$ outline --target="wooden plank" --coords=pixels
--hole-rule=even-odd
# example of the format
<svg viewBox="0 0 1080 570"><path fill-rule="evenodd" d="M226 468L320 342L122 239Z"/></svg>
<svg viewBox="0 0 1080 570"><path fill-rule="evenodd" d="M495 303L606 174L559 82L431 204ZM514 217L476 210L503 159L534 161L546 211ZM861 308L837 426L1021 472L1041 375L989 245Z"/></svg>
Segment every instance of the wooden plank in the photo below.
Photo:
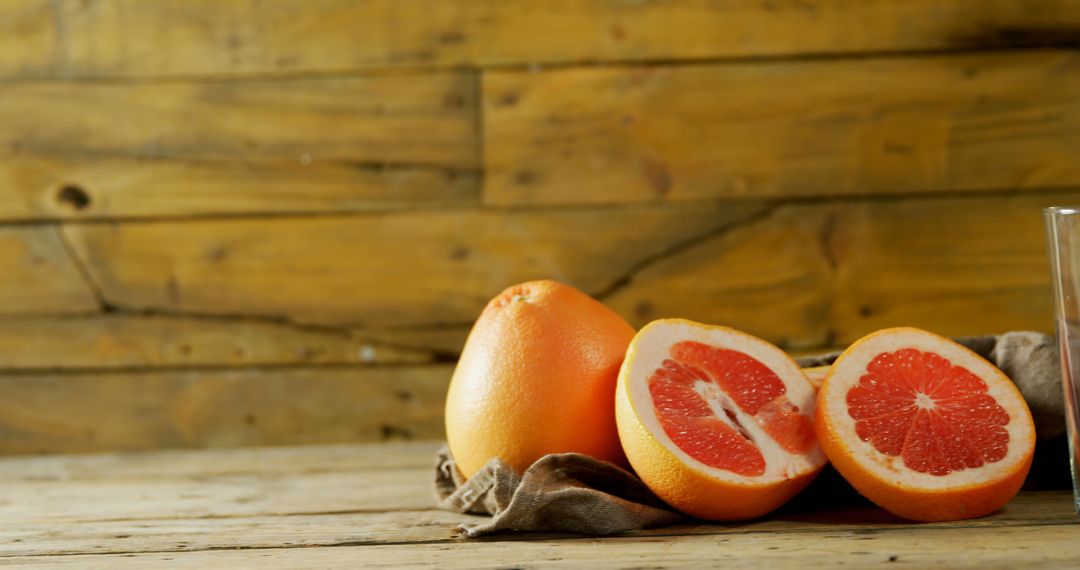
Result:
<svg viewBox="0 0 1080 570"><path fill-rule="evenodd" d="M0 122L6 126L0 137L0 219L190 216L214 214L347 212L412 206L431 207L474 203L478 195L477 149L475 80L464 72L425 75L247 81L157 83L19 83L0 90Z"/></svg>
<svg viewBox="0 0 1080 570"><path fill-rule="evenodd" d="M20 156L0 158L0 220L24 220L188 216L239 214L295 214L457 206L476 203L479 195L478 173L412 166L371 167L339 160L305 162L303 153L293 160L227 160L139 159L139 148L115 149L132 156L99 158ZM56 126L48 119L39 117L38 127L47 131ZM300 131L297 135L315 138L324 133ZM87 152L85 147L60 151Z"/></svg>
<svg viewBox="0 0 1080 570"><path fill-rule="evenodd" d="M940 202L933 212L909 202L862 203L834 216L829 208L820 209L817 232L826 264L836 259L836 285L831 314L834 328L825 332L843 346L872 331L906 322L956 337L1025 329L1053 333L1052 301L1046 293L1050 285L1041 209L1052 204L1080 202L1080 194L1063 194L1059 196L1016 196L998 201L986 199L976 201L954 200Z"/></svg>
<svg viewBox="0 0 1080 570"><path fill-rule="evenodd" d="M8 456L0 458L0 480L5 484L54 482L61 485L71 482L119 482L167 480L194 481L217 477L283 477L287 475L384 470L429 469L441 442L434 440L392 441L370 444L307 445L292 447L268 447L188 450L180 449L124 453L34 456ZM163 510L158 516L167 515Z"/></svg>
<svg viewBox="0 0 1080 570"><path fill-rule="evenodd" d="M281 547L313 547L340 544L434 541L450 542L455 527L462 522L481 522L485 518L440 511L392 511L376 513L363 513L219 518L143 519L128 521L25 523L15 528L0 530L0 560L14 556L66 556L74 554L124 552L136 553L155 552L187 552L212 549L251 549Z"/></svg>
<svg viewBox="0 0 1080 570"><path fill-rule="evenodd" d="M48 0L22 0L15 2L0 2L0 75L9 76L32 76L55 72L61 56L62 47L57 37L55 3Z"/></svg>
<svg viewBox="0 0 1080 570"><path fill-rule="evenodd" d="M1076 0L1045 0L1034 4L1020 0L885 0L865 3L836 0L715 2L707 0L626 3L615 0L520 0L501 2L475 2L467 0L263 0L256 5L244 0L175 0L147 3L136 0L58 0L56 22L44 17L46 0L17 0L8 11L20 17L22 35L36 40L31 45L14 44L12 53L0 60L0 75L125 76L335 71L375 67L475 66L713 58L816 53L843 53L1039 44L1074 40L1080 14Z"/></svg>
<svg viewBox="0 0 1080 570"><path fill-rule="evenodd" d="M865 200L842 203L794 203L775 206L768 212L750 204L696 203L646 207L502 212L478 211L426 212L377 217L263 220L237 220L73 226L68 230L110 303L123 307L179 312L284 316L300 322L424 326L450 322L463 332L489 298L507 285L530 278L554 277L600 296L637 326L656 318L677 316L734 326L794 349L839 346L883 326L909 324L956 336L1020 329L1047 330L1051 327L1047 269L1039 207L1080 201L1077 192L1041 192L1018 195Z"/></svg>
<svg viewBox="0 0 1080 570"><path fill-rule="evenodd" d="M137 453L8 457L0 458L0 520L39 524L89 524L131 521L156 521L192 519L312 515L424 510L433 506L432 486L434 453L439 443L430 441L394 441L372 445L308 445L286 448L244 448L221 450L156 450ZM11 538L12 529L0 524L0 536Z"/></svg>
<svg viewBox="0 0 1080 570"><path fill-rule="evenodd" d="M438 358L453 360L459 355L472 328L472 323L463 323L457 325L429 327L412 327L368 329L358 330L354 334L375 345L383 345L405 350L433 353Z"/></svg>
<svg viewBox="0 0 1080 570"><path fill-rule="evenodd" d="M356 364L381 365L422 364L453 356L461 347L425 346L421 331L414 331L415 343L405 339L381 340L394 332L380 334L337 327L308 327L267 320L221 317L198 318L110 313L103 315L55 317L16 317L0 320L0 371L89 369L93 368L120 369L159 367L256 366L319 364Z"/></svg>
<svg viewBox="0 0 1080 570"><path fill-rule="evenodd" d="M433 504L430 494L431 462L437 442L398 442L386 444L228 450L162 451L131 454L5 458L0 461L0 520L13 522L0 525L0 556L65 555L84 553L124 553L323 546L356 544L455 543L452 527L477 518L425 509ZM1070 525L1076 520L1070 493L1065 490L1021 493L1001 511L989 517L955 523L912 525L864 502L851 503L849 491L838 498L834 488L832 502L813 499L807 504L793 505L760 520L728 525L692 523L637 532L630 535L679 541L688 536L741 537L766 534L801 534L809 540L846 531L867 535L915 528L925 534L952 528L1002 528L1032 525ZM519 540L547 541L551 535L533 534L514 537ZM817 481L806 493L823 493L824 480Z"/></svg>
<svg viewBox="0 0 1080 570"><path fill-rule="evenodd" d="M528 560L530 567L564 566L599 568L653 567L658 568L722 565L726 568L833 568L839 563L863 568L896 561L916 567L961 568L1074 567L1080 560L1080 543L1075 525L1008 527L1004 528L957 528L922 531L917 526L869 533L856 530L819 533L815 535L775 532L734 536L644 537L531 541L461 541L454 543L378 545L204 551L187 553L111 554L3 558L0 564L70 568L92 564L118 568L141 567L170 568L219 568L255 565L266 569L308 567L331 568L371 567L376 568L485 568L512 567Z"/></svg>
<svg viewBox="0 0 1080 570"><path fill-rule="evenodd" d="M0 492L5 500L0 510L11 521L20 521L25 524L86 524L130 521L309 515L341 513L427 510L433 506L431 466L425 468L389 469L366 472L289 473L279 476L242 475L201 478L193 474L182 477L144 481L133 479L122 480L15 483Z"/></svg>
<svg viewBox="0 0 1080 570"><path fill-rule="evenodd" d="M97 310L98 305L93 294L68 255L56 227L45 225L0 227L0 269L4 277L0 280L0 315L14 315L31 313L48 314L82 313Z"/></svg>
<svg viewBox="0 0 1080 570"><path fill-rule="evenodd" d="M1051 204L1080 202L1080 194L1065 193L972 198L873 200L838 203L789 204L776 207L771 214L657 261L635 273L627 286L611 293L606 302L639 324L656 317L679 316L734 326L791 348L844 346L865 334L889 326L918 326L952 337L1020 330L1052 330L1052 306L1040 208Z"/></svg>
<svg viewBox="0 0 1080 570"><path fill-rule="evenodd" d="M457 543L455 529L459 524L483 522L484 518L441 511L405 511L248 516L85 521L22 522L0 531L0 559L15 556L64 556L80 554L171 552L230 549L306 548L363 544ZM912 528L912 524L891 519L878 508L863 506L856 510L842 511L831 510L794 517L784 514L742 524L686 524L628 533L629 536L664 538L674 542L689 536L711 536L741 541L743 536L767 533L799 534L809 541L819 539L821 535L843 532L877 533ZM956 523L940 523L917 526L921 533L933 533L940 529L969 528L1009 528L1037 524L1043 526L1074 524L1076 516L1067 491L1022 494L1001 513L991 517ZM516 541L550 541L551 535L535 533L515 536Z"/></svg>
<svg viewBox="0 0 1080 570"><path fill-rule="evenodd" d="M131 82L37 82L8 84L0 93L0 150L7 154L51 157L147 159L194 161L280 161L302 171L306 166L338 162L342 166L370 164L399 164L470 168L477 167L475 80L470 74L446 72L420 75L398 75L270 80L200 81L153 83Z"/></svg>
<svg viewBox="0 0 1080 570"><path fill-rule="evenodd" d="M297 322L378 326L449 325L468 327L489 299L507 286L530 279L548 277L567 281L593 293L601 292L638 263L760 211L760 204L719 205L646 208L564 210L540 212L479 210L429 211L376 216L224 220L70 225L64 227L111 305L123 308L209 314L282 316Z"/></svg>
<svg viewBox="0 0 1080 570"><path fill-rule="evenodd" d="M1053 51L840 61L758 62L663 67L587 68L540 72L494 71L484 76L485 201L501 205L633 202L715 198L788 197L1026 189L1080 185L1080 104L1080 54Z"/></svg>
<svg viewBox="0 0 1080 570"><path fill-rule="evenodd" d="M65 374L8 374L0 376L0 453L77 452L170 447L222 447L252 445L325 443L403 438L434 438L443 434L443 401L452 365L412 367L356 368L329 367Z"/></svg>

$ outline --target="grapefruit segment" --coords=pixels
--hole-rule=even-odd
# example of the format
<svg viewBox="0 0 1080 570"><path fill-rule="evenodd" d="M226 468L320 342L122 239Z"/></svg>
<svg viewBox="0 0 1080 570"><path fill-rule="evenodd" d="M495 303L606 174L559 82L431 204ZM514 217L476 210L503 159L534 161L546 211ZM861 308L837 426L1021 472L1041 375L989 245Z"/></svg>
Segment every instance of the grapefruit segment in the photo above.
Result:
<svg viewBox="0 0 1080 570"><path fill-rule="evenodd" d="M981 516L997 510L1016 494L1028 473L1034 449L1034 428L1028 407L1011 381L998 369L958 343L914 328L895 328L876 332L854 343L833 363L819 391L815 425L823 450L837 469L861 494L900 517L923 521L953 520Z"/></svg>
<svg viewBox="0 0 1080 570"><path fill-rule="evenodd" d="M764 341L731 329L704 325L680 319L665 319L648 324L634 337L620 371L616 401L616 416L623 448L634 470L657 495L679 510L697 517L718 520L737 520L761 516L783 504L805 486L823 466L826 459L817 444L811 419L815 402L814 391L796 364L783 351Z"/></svg>

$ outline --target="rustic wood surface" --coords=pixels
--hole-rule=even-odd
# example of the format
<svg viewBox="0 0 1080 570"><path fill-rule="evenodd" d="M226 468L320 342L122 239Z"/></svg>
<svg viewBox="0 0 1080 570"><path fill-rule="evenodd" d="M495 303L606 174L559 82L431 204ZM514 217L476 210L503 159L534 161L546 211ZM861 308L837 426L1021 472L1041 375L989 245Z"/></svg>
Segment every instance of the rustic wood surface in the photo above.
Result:
<svg viewBox="0 0 1080 570"><path fill-rule="evenodd" d="M198 160L155 157L121 156L53 156L49 150L37 156L23 155L0 157L0 221L23 221L57 219L101 219L246 215L338 213L419 208L444 208L474 204L479 200L480 182L475 171L392 164L383 166L313 156L301 142L293 156L275 160L224 159ZM87 132L85 136L94 138L97 133Z"/></svg>
<svg viewBox="0 0 1080 570"><path fill-rule="evenodd" d="M0 120L5 125L0 146L18 154L103 157L125 156L136 159L228 160L278 160L299 163L306 153L312 165L320 161L386 164L398 163L469 167L477 166L476 145L469 142L475 134L474 80L466 73L434 73L421 75L189 82L19 82L0 91Z"/></svg>
<svg viewBox="0 0 1080 570"><path fill-rule="evenodd" d="M0 11L0 454L399 439L439 435L441 393L474 319L488 299L515 281L559 278L601 299L637 326L659 317L682 317L739 327L799 353L836 348L882 326L917 325L949 336L1051 328L1048 282L1039 207L1080 201L1079 0L672 0L661 2L613 0L158 0L6 0Z"/></svg>
<svg viewBox="0 0 1080 570"><path fill-rule="evenodd" d="M478 165L475 79L466 73L435 73L422 75L168 83L125 82L117 83L23 82L4 86L0 99L0 219L99 218L233 214L338 212L422 205L432 207L475 203L479 189L475 170Z"/></svg>
<svg viewBox="0 0 1080 570"><path fill-rule="evenodd" d="M94 298L81 297L85 314L8 318L0 328L0 342L9 349L0 359L0 449L13 453L318 442L439 436L442 397L470 322L492 293L510 282L552 276L575 284L609 304L638 326L656 317L681 316L739 327L798 352L843 345L880 327L914 324L952 337L1024 329L1048 331L1052 320L1039 207L1064 199L1080 201L1074 193L1028 192L1008 196L933 197L835 202L718 204L691 203L597 209L421 212L367 216L66 224L61 231L71 255L106 314L95 315ZM421 394L405 402L397 393L399 385Z"/></svg>
<svg viewBox="0 0 1080 570"><path fill-rule="evenodd" d="M0 227L0 265L3 269L3 276L0 280L0 314L7 315L32 314L63 314L82 313L96 310L97 302L80 274L79 267L71 257L68 245L57 227L45 225L29 226Z"/></svg>
<svg viewBox="0 0 1080 570"><path fill-rule="evenodd" d="M444 337L409 335L408 329L391 336L384 331L298 325L271 319L223 317L183 317L113 313L101 315L74 315L46 317L8 317L0 331L0 344L6 348L0 355L0 371L74 371L96 369L134 370L156 368L253 366L328 364L398 365L427 363L450 358L462 347L464 331L449 329L442 331ZM422 331L437 334L438 328Z"/></svg>
<svg viewBox="0 0 1080 570"><path fill-rule="evenodd" d="M1004 53L925 58L726 64L488 73L484 77L486 201L497 204L616 202L714 198L823 196L868 193L899 194L1080 185L1080 167L1074 159L1080 149L1080 59L1074 52Z"/></svg>
<svg viewBox="0 0 1080 570"><path fill-rule="evenodd" d="M829 0L711 2L706 0L683 0L676 2L623 2L616 0L523 0L492 2L453 0L263 0L255 7L246 0L169 0L150 4L137 0L13 0L0 11L0 75L39 76L162 76L313 71L325 72L372 68L414 68L717 58L787 54L883 52L1069 42L1080 19L1077 0L933 0L880 0L872 2Z"/></svg>
<svg viewBox="0 0 1080 570"><path fill-rule="evenodd" d="M492 296L508 284L547 276L569 282L611 304L636 325L667 315L731 324L796 349L850 341L879 327L907 322L955 335L1049 326L1048 276L1039 208L1060 201L1080 201L1080 193L1041 193L1019 195L798 203L700 203L602 209L426 212L382 216L67 225L64 231L106 304L118 310L204 315L247 315L332 326L422 327L451 323L467 326Z"/></svg>
<svg viewBox="0 0 1080 570"><path fill-rule="evenodd" d="M570 282L589 292L600 293L639 264L680 244L723 229L761 209L759 204L724 206L504 212L481 210L424 211L391 215L103 224L66 225L65 231L107 304L116 308L216 315L248 315L277 317L304 323L397 326L469 324L491 296L512 283L545 276Z"/></svg>
<svg viewBox="0 0 1080 570"><path fill-rule="evenodd" d="M294 444L440 437L443 432L443 403L452 365L430 366L255 368L90 372L77 374L7 373L0 376L0 447L14 453L90 451L176 447L214 447L275 444Z"/></svg>
<svg viewBox="0 0 1080 570"><path fill-rule="evenodd" d="M431 485L434 442L364 445L25 458L0 459L0 565L40 567L270 567L499 567L514 566L667 567L706 564L736 567L824 568L842 564L866 566L889 562L943 568L1069 567L1080 563L1080 527L1068 491L1023 492L1001 511L989 517L954 523L915 524L902 522L867 503L855 501L823 508L795 507L749 523L729 525L691 523L606 538L525 534L471 541L455 537L454 527L480 518L434 510Z"/></svg>

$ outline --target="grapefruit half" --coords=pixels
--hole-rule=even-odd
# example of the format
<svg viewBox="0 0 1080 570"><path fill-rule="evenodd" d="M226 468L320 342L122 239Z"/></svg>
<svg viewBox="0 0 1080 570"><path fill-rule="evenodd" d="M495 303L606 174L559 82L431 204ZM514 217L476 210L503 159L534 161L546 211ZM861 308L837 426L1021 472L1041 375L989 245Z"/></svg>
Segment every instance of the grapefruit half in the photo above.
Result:
<svg viewBox="0 0 1080 570"><path fill-rule="evenodd" d="M808 484L827 461L814 436L812 419L816 395L797 364L783 351L765 341L730 328L705 325L681 319L665 319L652 322L639 331L630 344L620 372L616 396L616 418L623 449L634 470L658 496L673 507L692 516L714 520L741 520L762 516L785 503Z"/></svg>
<svg viewBox="0 0 1080 570"><path fill-rule="evenodd" d="M815 425L823 450L839 473L865 497L900 517L920 521L945 521L984 516L1004 506L1019 490L1030 467L1036 438L1031 415L1022 395L1004 373L968 349L944 337L914 328L893 328L876 332L855 342L833 363L819 391Z"/></svg>

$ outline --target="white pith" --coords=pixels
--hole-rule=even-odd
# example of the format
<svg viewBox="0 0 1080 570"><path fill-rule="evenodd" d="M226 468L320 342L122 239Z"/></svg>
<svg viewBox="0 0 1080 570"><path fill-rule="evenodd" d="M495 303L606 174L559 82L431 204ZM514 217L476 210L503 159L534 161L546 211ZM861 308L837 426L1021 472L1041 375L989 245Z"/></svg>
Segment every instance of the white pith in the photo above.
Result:
<svg viewBox="0 0 1080 570"><path fill-rule="evenodd" d="M669 350L672 345L684 341L695 341L715 347L732 349L746 354L765 364L784 382L788 399L808 418L812 418L815 404L815 391L803 376L799 367L783 352L762 340L728 329L706 327L682 320L656 321L640 331L634 348L626 363L627 393L631 404L641 422L651 435L684 463L716 479L746 484L749 477L707 465L695 459L674 444L659 423L649 391L649 380L670 356ZM713 383L698 381L694 390L703 395L716 416L731 426L725 407L733 412L742 428L750 435L765 459L766 466L764 474L752 478L754 483L767 484L787 479L816 469L825 463L824 454L816 444L806 455L792 454L784 449L748 414L736 406Z"/></svg>
<svg viewBox="0 0 1080 570"><path fill-rule="evenodd" d="M914 329L900 329L879 334L863 341L835 362L826 381L825 396L821 402L832 426L850 449L856 462L882 479L897 484L929 489L950 489L998 479L1012 473L1030 452L1033 444L1033 429L1026 406L1008 378L996 367L959 345L946 341L935 335ZM965 368L983 380L987 386L987 392L1011 417L1005 428L1009 436L1008 452L1003 459L977 468L960 470L941 476L917 472L907 467L900 456L892 456L879 452L871 443L862 441L856 434L856 423L847 410L846 396L866 372L868 364L881 353L911 348L940 355L955 365Z"/></svg>

